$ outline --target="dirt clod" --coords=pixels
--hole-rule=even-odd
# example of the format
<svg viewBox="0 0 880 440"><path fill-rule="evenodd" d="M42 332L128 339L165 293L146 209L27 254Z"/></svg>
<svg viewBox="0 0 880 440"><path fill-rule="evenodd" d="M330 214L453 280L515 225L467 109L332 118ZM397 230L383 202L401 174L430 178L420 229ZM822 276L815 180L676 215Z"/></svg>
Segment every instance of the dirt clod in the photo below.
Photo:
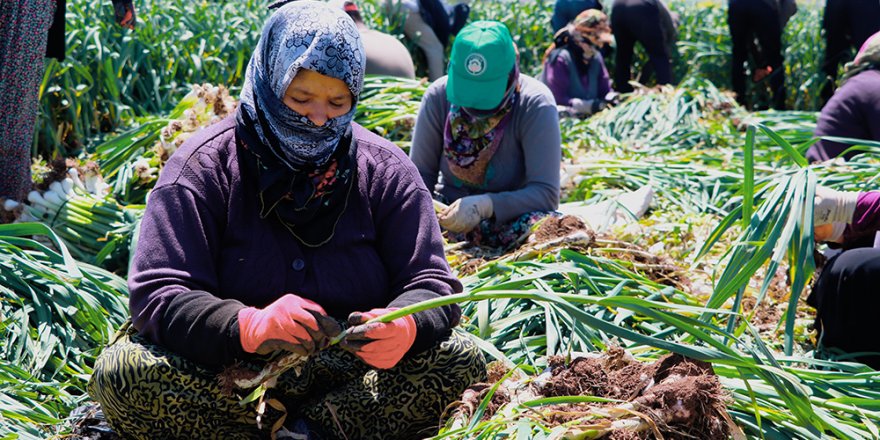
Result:
<svg viewBox="0 0 880 440"><path fill-rule="evenodd" d="M548 397L585 395L619 400L625 402L551 405L542 407L542 423L549 427L567 423L574 427L581 423L591 426L604 426L605 439L624 440L655 438L657 432L665 439L686 439L727 440L731 432L731 422L726 410L726 395L710 364L675 354L666 355L651 364L639 362L621 347L613 347L600 356L578 357L565 364L565 358L558 356L547 358L551 376L537 390L539 396ZM482 419L489 417L504 404L521 400L517 393L526 387L516 386L508 390L506 382L497 389ZM459 414L472 414L493 384L477 384L465 392ZM638 418L640 428L614 429L616 418ZM634 416L633 409L643 416ZM619 410L628 406L631 410Z"/></svg>
<svg viewBox="0 0 880 440"><path fill-rule="evenodd" d="M533 234L535 242L540 243L547 242L559 238L568 236L580 232L593 235L593 233L580 218L571 215L559 217L547 217Z"/></svg>
<svg viewBox="0 0 880 440"><path fill-rule="evenodd" d="M473 416L482 402L492 390L493 384L487 383L479 383L470 387L464 392L460 401L460 405L457 411L462 414L468 417ZM483 420L488 419L492 415L501 407L511 401L510 391L506 388L502 386L496 389L487 405L481 418Z"/></svg>

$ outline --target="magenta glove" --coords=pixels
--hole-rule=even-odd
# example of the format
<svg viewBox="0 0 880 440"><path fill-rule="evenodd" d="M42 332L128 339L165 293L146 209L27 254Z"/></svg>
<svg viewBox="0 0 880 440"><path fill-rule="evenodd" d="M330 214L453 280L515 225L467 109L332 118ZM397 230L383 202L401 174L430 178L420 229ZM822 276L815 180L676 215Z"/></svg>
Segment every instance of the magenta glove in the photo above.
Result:
<svg viewBox="0 0 880 440"><path fill-rule="evenodd" d="M416 324L414 318L410 315L396 319L388 323L376 323L364 324L369 320L386 314L397 309L392 307L387 309L373 309L367 312L353 312L349 317L348 322L352 327L341 344L342 348L352 352L363 360L367 364L380 369L388 369L393 367L399 362L414 343L416 336Z"/></svg>
<svg viewBox="0 0 880 440"><path fill-rule="evenodd" d="M314 302L292 294L286 294L263 309L248 307L241 309L238 313L238 319L241 345L247 353L267 354L277 350L285 350L306 356L327 346L330 338L339 334L341 329L338 323L327 315L323 308Z"/></svg>

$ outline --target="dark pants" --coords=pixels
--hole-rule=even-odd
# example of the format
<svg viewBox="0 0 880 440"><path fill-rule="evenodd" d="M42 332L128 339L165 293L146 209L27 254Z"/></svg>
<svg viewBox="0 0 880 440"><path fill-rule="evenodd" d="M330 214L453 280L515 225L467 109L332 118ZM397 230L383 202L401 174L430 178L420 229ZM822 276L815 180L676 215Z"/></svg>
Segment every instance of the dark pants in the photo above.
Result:
<svg viewBox="0 0 880 440"><path fill-rule="evenodd" d="M877 287L880 276L880 249L872 248L859 248L846 251L830 260L824 268L807 303L817 309L816 327L819 331L820 342L825 347L838 349L849 353L870 352L880 352L880 339L877 335L878 310L880 312L880 292ZM876 355L858 357L858 360L875 368L880 368L880 356Z"/></svg>
<svg viewBox="0 0 880 440"><path fill-rule="evenodd" d="M821 94L824 103L832 96L835 89L835 84L840 64L850 61L850 51L859 49L862 44L872 35L880 30L880 1L874 0L827 0L823 18L823 29L825 34L826 48L825 57L822 69L827 79Z"/></svg>
<svg viewBox="0 0 880 440"><path fill-rule="evenodd" d="M470 339L453 331L451 336L425 351L405 358L394 368L386 370L373 369L351 354L334 346L311 356L298 376L291 370L280 376L276 385L267 392L267 396L282 403L286 412L285 426L302 425L326 439L399 439L422 438L436 433L444 410L469 386L486 378L485 360L482 353ZM268 438L268 430L281 415L277 408L268 412L261 429L257 427L255 401L245 405L238 404L244 394L230 395L218 380L218 372L209 370L146 340L129 328L103 352L97 361L89 385L89 395L100 404L112 428L126 439L247 439Z"/></svg>
<svg viewBox="0 0 880 440"><path fill-rule="evenodd" d="M782 45L782 27L778 10L763 0L729 0L728 21L732 43L732 87L740 104L746 106L748 102L746 98L746 76L745 65L751 50L757 68L769 66L773 71L766 80L769 82L773 97L773 108L781 110L785 108L785 93ZM756 37L760 50L755 50L754 41Z"/></svg>
<svg viewBox="0 0 880 440"><path fill-rule="evenodd" d="M667 18L656 0L618 0L613 3L611 18L611 26L617 43L614 79L614 89L622 93L629 92L633 90L629 83L635 42L639 42L645 49L653 66L658 84L669 84L673 82L671 60L671 50L674 43L674 37L665 32L661 22Z"/></svg>

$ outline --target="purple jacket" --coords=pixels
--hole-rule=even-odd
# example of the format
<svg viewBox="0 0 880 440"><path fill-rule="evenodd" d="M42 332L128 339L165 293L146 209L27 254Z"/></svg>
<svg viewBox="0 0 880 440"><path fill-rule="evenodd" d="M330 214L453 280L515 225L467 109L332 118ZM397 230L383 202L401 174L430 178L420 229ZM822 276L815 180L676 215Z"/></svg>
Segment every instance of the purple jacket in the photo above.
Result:
<svg viewBox="0 0 880 440"><path fill-rule="evenodd" d="M845 230L844 235L844 247L860 247L873 245L875 233L880 230L880 191L872 191L859 194L857 203L852 222Z"/></svg>
<svg viewBox="0 0 880 440"><path fill-rule="evenodd" d="M880 70L867 70L854 76L844 83L823 108L820 114L815 131L816 137L831 136L880 141ZM810 162L827 160L838 156L852 145L824 140L820 140L808 150L806 155ZM849 159L857 153L848 153L844 158Z"/></svg>
<svg viewBox="0 0 880 440"><path fill-rule="evenodd" d="M286 293L294 293L319 303L330 315L344 321L350 312L385 307L398 307L463 290L459 281L452 275L444 255L442 239L432 205L432 199L413 164L398 147L353 123L353 136L357 143L358 180L331 241L317 248L305 247L276 220L259 218L259 200L255 183L242 174L237 146L233 116L191 137L169 160L149 198L129 279L131 313L134 326L149 339L199 363L215 366L224 365L246 355L240 345L237 321L238 310L245 306L265 306ZM428 348L459 322L460 308L449 306L416 314L417 336L412 352Z"/></svg>
<svg viewBox="0 0 880 440"><path fill-rule="evenodd" d="M570 106L572 98L586 99L597 99L604 100L605 96L611 91L611 82L602 55L598 51L589 63L599 63L600 72L596 87L597 93L595 97L585 96L577 96L572 90L579 89L590 90L589 75L583 74L572 78L572 69L568 62L572 58L559 56L545 63L544 80L554 96L557 105ZM572 87L572 81L580 81L580 87Z"/></svg>

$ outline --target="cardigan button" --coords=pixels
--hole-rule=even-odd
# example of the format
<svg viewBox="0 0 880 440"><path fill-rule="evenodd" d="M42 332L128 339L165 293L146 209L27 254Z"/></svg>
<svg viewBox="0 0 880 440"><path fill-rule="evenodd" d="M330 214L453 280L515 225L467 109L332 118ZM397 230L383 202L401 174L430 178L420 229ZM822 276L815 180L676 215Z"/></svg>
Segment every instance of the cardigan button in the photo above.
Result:
<svg viewBox="0 0 880 440"><path fill-rule="evenodd" d="M301 271L305 267L305 263L302 259L296 258L292 263L292 269L296 271Z"/></svg>

